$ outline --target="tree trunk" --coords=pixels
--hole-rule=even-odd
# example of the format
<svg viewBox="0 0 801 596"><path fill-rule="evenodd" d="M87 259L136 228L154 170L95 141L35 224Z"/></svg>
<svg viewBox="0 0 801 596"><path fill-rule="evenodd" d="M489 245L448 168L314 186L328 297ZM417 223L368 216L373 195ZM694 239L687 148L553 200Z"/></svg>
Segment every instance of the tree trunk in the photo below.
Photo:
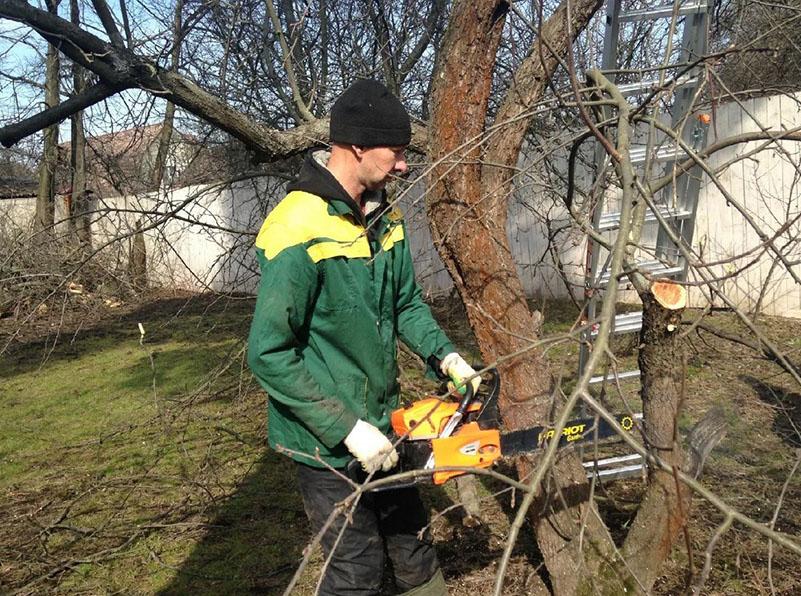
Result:
<svg viewBox="0 0 801 596"><path fill-rule="evenodd" d="M481 524L482 517L480 500L478 494L477 486L478 482L476 477L472 475L464 475L456 478L455 480L457 497L463 508L465 514L462 519L463 526L474 527Z"/></svg>
<svg viewBox="0 0 801 596"><path fill-rule="evenodd" d="M71 118L71 172L72 173L70 211L68 215L82 254L87 255L91 250L91 222L89 212L89 197L87 193L86 164L85 152L86 142L83 120L83 111L77 111ZM74 62L72 66L73 78L73 96L79 96L85 91L85 74L83 68ZM77 0L70 0L70 10L71 22L80 25L80 10Z"/></svg>
<svg viewBox="0 0 801 596"><path fill-rule="evenodd" d="M436 165L429 177L429 200L427 206L435 242L467 309L469 321L486 362L495 362L498 358L526 348L535 333L535 321L527 305L522 286L512 259L505 230L500 231L490 218L485 218L481 202L481 153L478 139L483 133L491 84L492 70L503 24L502 2L486 0L477 3L455 2L436 72L430 105L432 113L429 140L429 157ZM551 381L545 361L538 352L531 350L522 357L500 365L504 380L501 403L505 422L511 429L531 424L536 406L533 401L550 404Z"/></svg>
<svg viewBox="0 0 801 596"><path fill-rule="evenodd" d="M678 333L684 308L668 309L659 304L652 293L645 293L641 295L643 303L643 318L638 359L641 375L644 426L646 446L653 454L676 468L682 467L684 461L676 425L682 405L686 370L683 345ZM648 488L623 547L623 555L645 588L650 591L679 534L685 526L689 512L691 494L687 486L678 482L672 473L650 468Z"/></svg>
<svg viewBox="0 0 801 596"><path fill-rule="evenodd" d="M129 258L129 268L131 281L135 289L139 290L147 288L147 256L145 240L142 230L142 220L137 220L135 226L135 232L132 238L131 248Z"/></svg>
<svg viewBox="0 0 801 596"><path fill-rule="evenodd" d="M158 190L162 183L174 126L175 104L168 100L166 107L164 121L159 136L158 147L152 174L152 185ZM173 30L173 44L171 52L171 63L170 72L177 73L180 59L183 0L178 0L175 8Z"/></svg>
<svg viewBox="0 0 801 596"><path fill-rule="evenodd" d="M69 215L72 227L82 252L86 253L91 250L91 236L90 203L89 194L86 187L86 172L85 149L86 142L82 119L82 111L72 117L71 136L71 154L72 176L70 208Z"/></svg>
<svg viewBox="0 0 801 596"><path fill-rule="evenodd" d="M507 3L490 0L479 2L455 2L437 68L432 92L429 155L435 166L429 178L428 210L435 242L461 296L485 362L495 362L499 357L520 354L498 365L504 379L500 408L506 429L516 429L549 421L555 407L553 383L547 363L540 351L530 347L537 338L537 317L529 310L508 243L505 227L507 195L482 193L481 138L484 133L493 70ZM588 486L579 458L568 452L560 458L530 513L556 594L573 594L585 589L618 594L631 580L620 568L610 536L588 499ZM535 460L521 457L516 464L521 478L531 473ZM516 162L519 144L503 160ZM512 186L506 179L503 187Z"/></svg>
<svg viewBox="0 0 801 596"><path fill-rule="evenodd" d="M39 180L35 212L35 230L39 232L52 230L55 219L55 198L56 170L58 158L58 125L54 124L44 129L43 156L39 171ZM57 105L60 101L59 90L59 71L60 65L59 50L53 44L49 44L46 57L45 104L48 109ZM53 14L57 14L58 0L47 0L48 11Z"/></svg>

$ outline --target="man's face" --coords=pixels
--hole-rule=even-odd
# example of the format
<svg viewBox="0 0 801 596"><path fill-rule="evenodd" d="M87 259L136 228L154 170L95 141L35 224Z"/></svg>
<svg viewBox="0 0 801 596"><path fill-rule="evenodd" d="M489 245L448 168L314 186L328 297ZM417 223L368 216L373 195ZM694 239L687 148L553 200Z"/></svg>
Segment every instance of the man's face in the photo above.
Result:
<svg viewBox="0 0 801 596"><path fill-rule="evenodd" d="M366 189L374 191L382 189L392 177L405 173L408 169L405 156L405 146L388 147L384 146L360 148L360 154L361 158L359 170L360 180Z"/></svg>

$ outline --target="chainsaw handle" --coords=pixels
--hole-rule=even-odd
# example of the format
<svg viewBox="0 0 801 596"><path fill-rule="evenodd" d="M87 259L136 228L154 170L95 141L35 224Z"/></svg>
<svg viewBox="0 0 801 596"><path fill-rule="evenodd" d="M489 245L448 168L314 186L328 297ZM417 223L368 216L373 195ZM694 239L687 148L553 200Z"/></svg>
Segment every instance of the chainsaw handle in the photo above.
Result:
<svg viewBox="0 0 801 596"><path fill-rule="evenodd" d="M491 368L486 371L490 378L487 384L489 389L483 401L485 406L491 402L497 399L500 389L500 376L496 368ZM470 381L465 384L465 394L461 400L458 408L456 412L462 417L466 414L469 407L477 396ZM480 382L485 383L484 378ZM476 366L483 368L483 365Z"/></svg>
<svg viewBox="0 0 801 596"><path fill-rule="evenodd" d="M460 402L459 406L456 411L456 414L459 414L461 418L465 415L470 405L475 397L475 392L472 384L473 383L469 382L465 384L465 394Z"/></svg>
<svg viewBox="0 0 801 596"><path fill-rule="evenodd" d="M485 374L489 376L489 380L482 379L487 387L486 396L483 401L486 403L497 398L500 391L500 375L496 367L485 370Z"/></svg>
<svg viewBox="0 0 801 596"><path fill-rule="evenodd" d="M459 403L457 408L450 417L445 425L440 431L439 438L449 437L453 433L466 417L469 409L478 396L471 382L464 383L465 393ZM497 369L493 368L488 371L491 378L489 384L489 392L484 398L479 417L483 416L489 405L491 410L497 411L496 401L500 386L500 378ZM492 418L498 420L497 412ZM433 465L433 460L430 459L429 464Z"/></svg>
<svg viewBox="0 0 801 596"><path fill-rule="evenodd" d="M500 376L496 367L485 370L485 374L489 376L489 379L481 378L481 382L485 387L486 392L482 394L482 400L485 405L497 399L500 389ZM466 392L460 403L459 407L457 411L464 415L471 402L477 397L470 381L465 384ZM484 368L482 364L477 364L475 368Z"/></svg>
<svg viewBox="0 0 801 596"><path fill-rule="evenodd" d="M482 397L482 406L476 418L482 428L498 428L500 421L500 416L498 410L498 396L500 392L501 381L499 372L496 368L492 368L485 371L489 378L486 382L486 391Z"/></svg>

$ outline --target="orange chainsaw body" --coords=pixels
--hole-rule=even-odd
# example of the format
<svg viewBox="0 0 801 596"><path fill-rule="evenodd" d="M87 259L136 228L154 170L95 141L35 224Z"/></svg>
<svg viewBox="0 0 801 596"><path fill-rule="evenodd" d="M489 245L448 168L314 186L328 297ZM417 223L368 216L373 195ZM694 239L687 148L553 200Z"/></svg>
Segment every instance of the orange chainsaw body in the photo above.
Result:
<svg viewBox="0 0 801 596"><path fill-rule="evenodd" d="M492 466L495 461L501 457L500 434L497 429L481 430L476 422L471 422L460 427L456 434L450 437L432 439L431 443L434 457L435 467L488 468ZM433 473L433 484L442 484L451 478L465 474L469 470L444 470Z"/></svg>
<svg viewBox="0 0 801 596"><path fill-rule="evenodd" d="M394 432L409 441L430 440L433 454L435 467L489 468L501 455L500 444L500 434L498 429L482 430L476 422L462 423L451 437L439 438L442 430L456 411L459 404L455 402L445 402L436 398L427 398L416 402L407 408L398 409L392 413L391 422ZM465 470L434 472L433 477L434 484L441 484L453 477L465 474ZM469 406L467 413L479 412L483 404L475 402Z"/></svg>
<svg viewBox="0 0 801 596"><path fill-rule="evenodd" d="M395 434L401 437L405 437L409 440L422 440L433 439L439 436L442 430L456 411L459 404L455 402L446 402L434 397L419 400L406 408L402 408L394 411L391 416L391 424ZM475 401L468 409L468 413L479 411L482 404Z"/></svg>

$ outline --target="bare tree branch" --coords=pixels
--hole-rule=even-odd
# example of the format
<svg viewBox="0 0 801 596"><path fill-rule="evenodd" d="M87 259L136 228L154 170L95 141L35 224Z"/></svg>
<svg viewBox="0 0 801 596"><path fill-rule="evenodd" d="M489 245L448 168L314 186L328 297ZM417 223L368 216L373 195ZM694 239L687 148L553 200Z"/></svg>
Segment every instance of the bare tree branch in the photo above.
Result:
<svg viewBox="0 0 801 596"><path fill-rule="evenodd" d="M114 18L105 0L92 0L92 3L98 16L106 31L112 44L117 47L121 48L125 47L124 42L115 23Z"/></svg>
<svg viewBox="0 0 801 596"><path fill-rule="evenodd" d="M104 100L121 91L124 87L111 87L103 83L97 83L80 94L72 97L65 101L25 119L0 128L0 143L6 147L11 147L21 140L49 126L59 123L74 114Z"/></svg>
<svg viewBox="0 0 801 596"><path fill-rule="evenodd" d="M152 175L153 185L158 189L162 182L174 126L175 104L168 101L165 111L165 115L159 137L158 147ZM184 6L183 0L177 0L174 12L173 27L173 39L171 53L170 71L174 73L178 72L180 58L182 38L182 14Z"/></svg>
<svg viewBox="0 0 801 596"><path fill-rule="evenodd" d="M161 68L152 62L125 49L117 48L66 21L19 0L0 0L0 16L29 24L70 58L98 75L109 88L124 87L139 87L170 101L232 135L258 154L258 160L265 161L288 157L327 141L327 120L316 120L287 131L280 131L255 122L245 114L236 110L189 79ZM423 128L413 127L412 149L421 151L426 143ZM5 129L0 129L1 137Z"/></svg>
<svg viewBox="0 0 801 596"><path fill-rule="evenodd" d="M125 0L119 0L120 10L122 16L123 26L125 33L128 46L131 47L133 43L131 31L129 21L127 8Z"/></svg>
<svg viewBox="0 0 801 596"><path fill-rule="evenodd" d="M287 80L291 88L293 103L298 113L304 121L311 122L315 120L315 116L311 113L302 96L298 84L295 72L295 67L292 55L283 32L281 23L272 0L264 0L274 30L277 37L282 51L284 68L287 76Z"/></svg>
<svg viewBox="0 0 801 596"><path fill-rule="evenodd" d="M382 4L380 1L372 0L367 0L367 8L369 17L375 31L381 57L382 70L384 75L385 82L389 88L395 95L399 95L399 82L396 76L397 70L395 62L395 56L392 49L388 27Z"/></svg>
<svg viewBox="0 0 801 596"><path fill-rule="evenodd" d="M422 56L429 44L445 9L446 0L434 0L433 4L429 10L424 28L420 38L403 63L398 69L396 76L399 83L402 83L413 69L415 65Z"/></svg>

